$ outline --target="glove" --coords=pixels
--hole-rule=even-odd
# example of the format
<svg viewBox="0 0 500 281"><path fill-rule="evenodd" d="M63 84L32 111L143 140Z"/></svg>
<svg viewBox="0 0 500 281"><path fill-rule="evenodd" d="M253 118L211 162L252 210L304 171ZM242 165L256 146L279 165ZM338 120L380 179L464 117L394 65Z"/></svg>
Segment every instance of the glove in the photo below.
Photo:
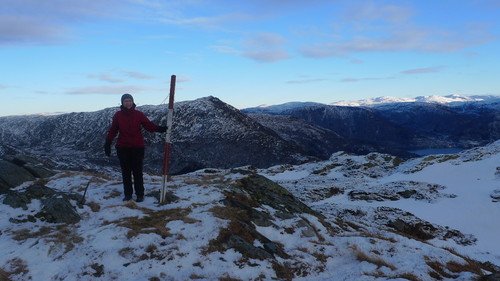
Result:
<svg viewBox="0 0 500 281"><path fill-rule="evenodd" d="M157 130L156 131L160 133L162 133L166 132L168 127L166 126L157 126Z"/></svg>
<svg viewBox="0 0 500 281"><path fill-rule="evenodd" d="M111 154L111 142L107 141L106 140L104 147L105 155L109 157Z"/></svg>

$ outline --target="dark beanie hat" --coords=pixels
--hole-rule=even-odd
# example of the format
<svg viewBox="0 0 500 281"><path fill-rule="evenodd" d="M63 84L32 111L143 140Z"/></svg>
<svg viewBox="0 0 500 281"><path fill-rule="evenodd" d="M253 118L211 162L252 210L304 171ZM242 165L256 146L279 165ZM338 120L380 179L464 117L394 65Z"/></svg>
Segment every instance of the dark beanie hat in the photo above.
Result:
<svg viewBox="0 0 500 281"><path fill-rule="evenodd" d="M134 100L131 94L125 93L127 94L123 94L121 98L121 104L123 104L124 100L128 98L132 100L133 102Z"/></svg>

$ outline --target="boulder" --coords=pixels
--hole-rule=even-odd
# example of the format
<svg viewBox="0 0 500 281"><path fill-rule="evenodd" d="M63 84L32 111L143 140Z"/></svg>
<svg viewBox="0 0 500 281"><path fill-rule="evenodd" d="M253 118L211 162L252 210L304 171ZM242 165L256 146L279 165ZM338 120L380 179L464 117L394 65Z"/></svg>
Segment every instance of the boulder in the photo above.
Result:
<svg viewBox="0 0 500 281"><path fill-rule="evenodd" d="M15 187L27 181L32 181L36 178L27 170L22 167L15 164L6 160L0 159L0 179L9 187Z"/></svg>
<svg viewBox="0 0 500 281"><path fill-rule="evenodd" d="M41 200L43 206L41 211L36 216L48 222L53 223L64 223L73 224L79 222L81 218L67 198L61 197L54 198L49 198Z"/></svg>
<svg viewBox="0 0 500 281"><path fill-rule="evenodd" d="M5 155L0 161L0 194L5 194L12 188L20 185L25 182L34 180L37 178L45 178L50 177L56 174L48 165L36 159L22 155Z"/></svg>
<svg viewBox="0 0 500 281"><path fill-rule="evenodd" d="M40 200L42 208L32 217L31 215L24 219L10 218L10 222L19 223L32 221L36 218L51 223L66 223L71 224L79 222L81 218L71 203L71 199L80 202L82 199L82 195L74 193L67 193L58 191L42 185L33 185L21 192L17 191L12 191L8 192L3 201L3 203L12 207L13 208L20 208L27 210L30 203L34 200Z"/></svg>
<svg viewBox="0 0 500 281"><path fill-rule="evenodd" d="M28 156L22 155L18 155L14 156L8 156L7 160L13 163L26 169L34 176L38 178L46 178L55 175L55 172L51 170L51 169L47 164L36 159Z"/></svg>

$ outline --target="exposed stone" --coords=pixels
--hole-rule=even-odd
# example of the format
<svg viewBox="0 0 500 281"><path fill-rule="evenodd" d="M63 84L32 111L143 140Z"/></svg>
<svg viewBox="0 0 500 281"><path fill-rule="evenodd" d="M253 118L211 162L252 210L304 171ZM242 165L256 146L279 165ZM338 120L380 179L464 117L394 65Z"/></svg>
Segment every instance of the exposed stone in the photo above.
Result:
<svg viewBox="0 0 500 281"><path fill-rule="evenodd" d="M249 257L262 260L267 259L273 258L273 255L262 248L253 246L253 245L241 237L237 235L231 234L228 238L226 244L228 248L233 248L242 253L249 256Z"/></svg>
<svg viewBox="0 0 500 281"><path fill-rule="evenodd" d="M30 157L22 155L18 155L14 156L10 155L4 155L0 161L0 194L7 193L12 188L20 185L25 182L35 180L35 178L46 178L55 175L55 172L51 170L49 166L42 162Z"/></svg>
<svg viewBox="0 0 500 281"><path fill-rule="evenodd" d="M6 196L3 201L3 204L11 206L13 208L21 208L25 210L27 210L27 204L31 203L31 198L28 197L26 193L14 192L8 192Z"/></svg>
<svg viewBox="0 0 500 281"><path fill-rule="evenodd" d="M478 280L481 281L500 281L500 273L494 273L492 274L483 276Z"/></svg>
<svg viewBox="0 0 500 281"><path fill-rule="evenodd" d="M0 178L0 194L4 194L8 192L10 190L10 186L8 185Z"/></svg>
<svg viewBox="0 0 500 281"><path fill-rule="evenodd" d="M5 184L11 188L18 186L23 183L27 181L32 181L36 178L27 170L15 164L5 160L0 159L0 178Z"/></svg>
<svg viewBox="0 0 500 281"><path fill-rule="evenodd" d="M404 198L408 199L409 198L417 193L417 191L415 190L404 190L406 191L397 192L397 194L398 194Z"/></svg>
<svg viewBox="0 0 500 281"><path fill-rule="evenodd" d="M495 189L495 190L491 192L490 197L491 197L493 202L500 202L500 189Z"/></svg>
<svg viewBox="0 0 500 281"><path fill-rule="evenodd" d="M427 240L435 238L434 232L435 228L432 224L422 222L414 224L409 223L404 221L400 219L398 219L389 222L387 225L397 230L410 236L424 240Z"/></svg>
<svg viewBox="0 0 500 281"><path fill-rule="evenodd" d="M261 204L270 206L283 212L294 213L307 213L317 215L318 214L291 194L289 191L272 181L263 176L256 174L254 174L239 180L239 184L242 189L250 194L252 198L253 198Z"/></svg>
<svg viewBox="0 0 500 281"><path fill-rule="evenodd" d="M79 222L81 218L78 214L75 209L71 204L66 198L61 197L59 198L52 198L42 199L42 211L37 215L44 219L48 222L55 223L67 223L71 224Z"/></svg>
<svg viewBox="0 0 500 281"><path fill-rule="evenodd" d="M348 193L350 200L354 200L375 201L385 201L389 200L392 201L396 201L400 199L399 195L387 193L379 193L362 191L356 190L354 190Z"/></svg>
<svg viewBox="0 0 500 281"><path fill-rule="evenodd" d="M81 201L82 195L74 193L59 192L43 185L34 185L27 188L24 192L11 191L5 196L3 203L14 208L22 208L27 211L28 205L34 200L40 200L42 204L42 209L35 216L36 218L53 223L75 223L79 221L80 217L70 202L70 200ZM10 219L11 222L20 223L34 220L29 217L25 219Z"/></svg>
<svg viewBox="0 0 500 281"><path fill-rule="evenodd" d="M264 227L271 226L275 226L275 225L272 221L271 222L272 218L270 215L263 212L257 210L253 208L241 201L234 198L230 198L228 197L221 202L225 205L241 209L245 211L250 220L256 224L256 225Z"/></svg>

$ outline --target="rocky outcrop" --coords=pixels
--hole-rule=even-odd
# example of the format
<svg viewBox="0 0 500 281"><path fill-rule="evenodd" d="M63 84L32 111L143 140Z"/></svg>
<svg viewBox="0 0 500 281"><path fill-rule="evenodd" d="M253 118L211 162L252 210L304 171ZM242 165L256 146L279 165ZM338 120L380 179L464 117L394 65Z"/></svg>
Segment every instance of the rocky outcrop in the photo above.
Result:
<svg viewBox="0 0 500 281"><path fill-rule="evenodd" d="M72 200L78 202L82 202L82 196L78 194L60 192L42 185L34 185L27 188L23 191L11 191L7 193L2 203L8 205L14 208L20 208L27 210L30 203L34 200L40 200L41 204L41 209L33 215L28 215L25 217L8 218L12 223L34 222L39 220L51 223L65 223L72 224L80 221L80 217L75 208L71 203Z"/></svg>
<svg viewBox="0 0 500 281"><path fill-rule="evenodd" d="M277 257L286 259L290 257L285 251L280 243L274 242L257 231L255 226L280 228L274 223L274 219L297 219L296 228L301 230L301 234L306 237L317 237L317 230L303 215L310 214L317 217L321 220L322 216L299 200L283 187L261 175L250 173L249 175L240 179L225 192L226 198L222 201L224 207L215 207L212 211L216 217L226 219L230 221L229 225L226 229L222 230L217 238L210 242L210 249L221 251L232 248L249 258L260 259L273 259ZM268 206L279 211L273 214L263 211L263 206ZM322 220L322 224L333 233L334 229L331 225ZM292 224L287 231L294 231ZM240 170L233 170L237 172L247 173Z"/></svg>
<svg viewBox="0 0 500 281"><path fill-rule="evenodd" d="M0 160L0 194L6 193L12 188L20 185L25 182L34 180L37 178L46 178L54 175L55 173L48 165L34 158L22 155L5 155Z"/></svg>
<svg viewBox="0 0 500 281"><path fill-rule="evenodd" d="M493 202L500 202L500 189L496 189L491 192L490 197L491 197Z"/></svg>

